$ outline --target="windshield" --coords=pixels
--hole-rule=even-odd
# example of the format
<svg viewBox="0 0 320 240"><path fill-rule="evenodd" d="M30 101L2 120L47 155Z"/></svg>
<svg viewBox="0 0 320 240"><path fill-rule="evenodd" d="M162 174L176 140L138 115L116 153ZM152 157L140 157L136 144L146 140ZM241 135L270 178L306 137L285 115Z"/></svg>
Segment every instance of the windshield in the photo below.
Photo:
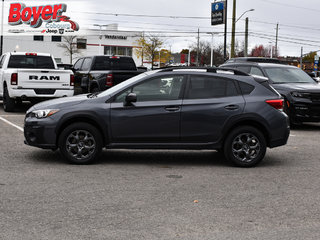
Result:
<svg viewBox="0 0 320 240"><path fill-rule="evenodd" d="M125 81L119 84L104 91L98 94L99 97L102 97L110 95L125 87L130 85L130 84L135 82L147 76L149 76L158 72L160 70L154 70L156 71L145 72L140 74Z"/></svg>
<svg viewBox="0 0 320 240"><path fill-rule="evenodd" d="M298 68L291 68L276 67L272 68L265 68L265 70L268 76L275 84L288 83L315 83L315 81L308 75L305 72Z"/></svg>

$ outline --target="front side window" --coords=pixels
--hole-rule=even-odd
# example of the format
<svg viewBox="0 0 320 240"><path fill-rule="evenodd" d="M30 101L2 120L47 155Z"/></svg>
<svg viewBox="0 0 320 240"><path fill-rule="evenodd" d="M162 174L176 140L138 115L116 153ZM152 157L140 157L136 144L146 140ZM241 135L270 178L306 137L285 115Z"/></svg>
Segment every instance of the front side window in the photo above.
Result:
<svg viewBox="0 0 320 240"><path fill-rule="evenodd" d="M159 101L176 100L180 99L180 95L181 89L183 82L184 76L166 76L164 77L160 77L149 80L146 81L137 85L132 88L128 89L121 93L116 97L116 102L124 102L126 95L131 92L136 93L138 102L151 101Z"/></svg>
<svg viewBox="0 0 320 240"><path fill-rule="evenodd" d="M74 68L76 70L80 70L81 67L83 62L83 59L80 59L75 63Z"/></svg>
<svg viewBox="0 0 320 240"><path fill-rule="evenodd" d="M234 81L225 79L213 77L205 76L191 76L190 82L187 93L186 98L189 99L200 99L219 98L233 96L239 95L238 94Z"/></svg>

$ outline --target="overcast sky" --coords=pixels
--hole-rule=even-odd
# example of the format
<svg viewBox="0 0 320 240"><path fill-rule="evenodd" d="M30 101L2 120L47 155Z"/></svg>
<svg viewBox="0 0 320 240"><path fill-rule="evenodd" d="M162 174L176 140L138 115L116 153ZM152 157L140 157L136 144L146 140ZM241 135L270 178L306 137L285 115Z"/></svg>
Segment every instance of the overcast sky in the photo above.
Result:
<svg viewBox="0 0 320 240"><path fill-rule="evenodd" d="M112 0L78 1L66 0L60 2L68 4L68 12L80 22L82 28L92 28L93 24L106 24L119 23L119 30L129 30L150 31L163 37L167 48L171 47L172 51L179 51L183 48L188 48L192 43L196 41L196 32L199 27L201 34L201 40L211 41L211 36L206 32L223 32L224 25L214 26L210 26L210 6L213 1L203 0ZM279 45L280 54L284 56L296 56L300 55L301 47L304 46L304 52L320 49L320 28L319 24L320 20L319 14L320 10L319 0L307 0L303 1L293 0L237 0L237 18L245 11L253 8L255 11L246 13L237 23L236 29L237 33L236 38L241 43L244 39L245 17L249 17L249 47L261 44L267 45L274 44L276 32L276 24L279 23ZM228 0L228 28L231 32L231 23L233 0ZM215 44L219 44L223 43L223 34L215 34L214 40ZM163 17L123 16L122 14L159 16L169 16ZM56 2L55 1L36 1L36 4ZM178 18L181 17L202 17L206 19L192 18ZM28 5L35 1L21 1ZM230 46L230 33L227 41ZM117 17L111 14L119 14ZM19 2L10 0L9 2Z"/></svg>

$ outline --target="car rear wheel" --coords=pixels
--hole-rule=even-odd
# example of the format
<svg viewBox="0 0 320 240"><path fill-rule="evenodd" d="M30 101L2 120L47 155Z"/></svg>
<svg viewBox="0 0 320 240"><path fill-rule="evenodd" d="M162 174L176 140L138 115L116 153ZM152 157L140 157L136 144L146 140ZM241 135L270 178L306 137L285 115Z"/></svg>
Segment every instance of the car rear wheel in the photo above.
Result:
<svg viewBox="0 0 320 240"><path fill-rule="evenodd" d="M253 127L249 126L243 126L235 129L229 134L225 142L224 147L224 153L226 158L230 161L237 166L242 167L252 167L256 165L262 161L265 155L266 151L266 141L262 133L257 129Z"/></svg>
<svg viewBox="0 0 320 240"><path fill-rule="evenodd" d="M100 155L102 148L102 138L100 133L95 127L90 124L86 123L74 123L64 129L59 138L59 146L61 154L71 163L78 164L87 164L91 163Z"/></svg>
<svg viewBox="0 0 320 240"><path fill-rule="evenodd" d="M12 98L10 98L7 87L4 87L3 98L3 107L5 112L13 112L15 107L15 100Z"/></svg>

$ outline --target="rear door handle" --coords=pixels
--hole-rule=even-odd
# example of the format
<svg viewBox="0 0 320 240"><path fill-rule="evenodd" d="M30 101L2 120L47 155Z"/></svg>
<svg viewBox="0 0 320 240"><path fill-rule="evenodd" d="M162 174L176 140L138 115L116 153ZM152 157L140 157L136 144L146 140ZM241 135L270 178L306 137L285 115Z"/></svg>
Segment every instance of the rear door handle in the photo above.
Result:
<svg viewBox="0 0 320 240"><path fill-rule="evenodd" d="M175 112L180 110L180 107L174 106L169 106L164 108L166 109L164 110L171 112Z"/></svg>
<svg viewBox="0 0 320 240"><path fill-rule="evenodd" d="M229 105L225 107L226 110L230 110L230 111L234 110L238 110L239 108L239 106L237 105Z"/></svg>

